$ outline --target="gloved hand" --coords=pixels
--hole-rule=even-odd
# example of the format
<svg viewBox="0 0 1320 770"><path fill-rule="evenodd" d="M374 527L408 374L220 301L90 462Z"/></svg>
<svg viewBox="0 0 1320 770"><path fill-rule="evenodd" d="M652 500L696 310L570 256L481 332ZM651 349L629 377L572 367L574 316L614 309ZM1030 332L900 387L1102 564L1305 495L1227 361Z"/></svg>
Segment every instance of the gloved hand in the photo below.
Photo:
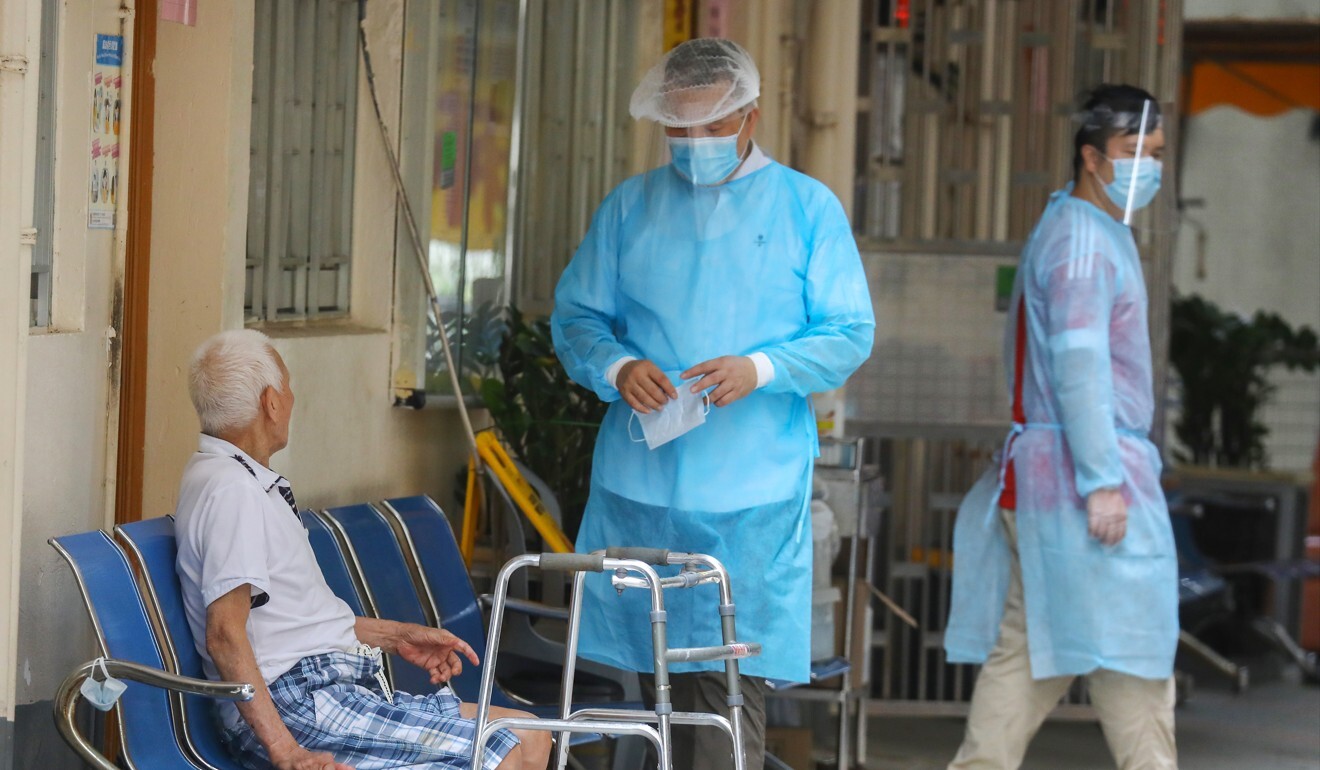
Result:
<svg viewBox="0 0 1320 770"><path fill-rule="evenodd" d="M1105 545L1112 546L1121 541L1125 535L1128 513L1126 504L1120 489L1101 489L1093 492L1086 498L1089 535Z"/></svg>

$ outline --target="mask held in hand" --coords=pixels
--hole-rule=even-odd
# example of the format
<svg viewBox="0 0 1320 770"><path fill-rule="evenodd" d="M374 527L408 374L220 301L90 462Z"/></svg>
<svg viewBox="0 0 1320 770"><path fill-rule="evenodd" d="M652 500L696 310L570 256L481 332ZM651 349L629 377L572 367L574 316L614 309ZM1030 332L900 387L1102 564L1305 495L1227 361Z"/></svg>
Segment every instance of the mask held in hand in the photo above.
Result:
<svg viewBox="0 0 1320 770"><path fill-rule="evenodd" d="M710 410L709 400L704 393L692 393L690 381L681 384L677 389L678 398L667 402L662 409L647 414L633 413L630 417L628 425L630 437L635 442L645 442L651 450L668 443L703 424ZM644 437L639 439L634 436L632 430L633 419L640 423Z"/></svg>

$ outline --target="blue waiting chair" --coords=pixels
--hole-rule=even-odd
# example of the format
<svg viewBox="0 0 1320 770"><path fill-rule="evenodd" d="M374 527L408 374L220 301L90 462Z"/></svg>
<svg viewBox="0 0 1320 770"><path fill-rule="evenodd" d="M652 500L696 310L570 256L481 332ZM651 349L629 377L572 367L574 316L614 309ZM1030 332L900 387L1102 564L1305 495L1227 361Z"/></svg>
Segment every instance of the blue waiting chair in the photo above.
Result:
<svg viewBox="0 0 1320 770"><path fill-rule="evenodd" d="M172 711L170 692L190 692L245 701L253 696L250 686L169 675L132 571L121 549L100 530L50 539L49 543L69 563L90 616L101 654L112 660L107 663L111 674L127 680L127 688L116 705L122 750L131 767L159 770L240 770L231 760L213 764L194 754L181 740ZM57 723L68 744L93 766L104 769L115 767L92 749L73 728L71 720L79 683L91 673L92 664L84 664L66 679L57 698ZM212 721L205 722L215 732Z"/></svg>
<svg viewBox="0 0 1320 770"><path fill-rule="evenodd" d="M413 585L401 550L387 524L368 503L328 509L323 512L324 520L336 533L346 561L359 576L372 611L371 616L426 626L434 625L433 619L427 615ZM391 682L394 688L409 693L424 694L437 690L426 671L396 656L387 656Z"/></svg>
<svg viewBox="0 0 1320 770"><path fill-rule="evenodd" d="M327 509L322 513L345 541L348 559L361 574L365 585L375 599L379 617L399 621L441 626L470 644L484 664L486 657L485 635L479 609L473 617L475 622L463 620L451 623L448 616L437 614L429 597L424 608L399 542L388 520L372 505L364 503ZM476 701L482 669L465 661L463 673L449 682L456 695L466 701ZM492 705L521 709L540 715L557 714L557 706L529 704L497 689ZM425 672L399 660L400 667L416 670L419 676L414 684L407 684L407 678L395 685L405 692L430 692L436 689ZM601 740L601 736L593 734L573 735L573 745ZM470 586L464 571L463 582Z"/></svg>
<svg viewBox="0 0 1320 770"><path fill-rule="evenodd" d="M304 508L300 516L319 567L332 592L347 604L357 617L376 616L375 606L369 594L345 559L343 550L326 521L313 511Z"/></svg>
<svg viewBox="0 0 1320 770"><path fill-rule="evenodd" d="M419 593L444 626L471 643L484 656L486 641L486 622L450 525L443 512L428 496L387 499L381 507L394 522L394 527L417 568L415 578L419 585ZM586 661L579 661L579 672L575 680L575 699L607 702L630 701L640 708L640 692L635 675ZM551 676L552 688L533 687L532 691L546 698L526 693L517 686L524 682L510 682L502 686L516 694L510 699L527 703L550 703L559 700L564 645L537 635L537 640L546 648L544 656L523 661L522 670L542 664L534 676ZM510 598L505 607L527 617L567 620L567 610L535 602ZM469 689L474 700L481 680L479 669L461 683L465 691ZM503 650L500 658L526 656L510 656Z"/></svg>
<svg viewBox="0 0 1320 770"><path fill-rule="evenodd" d="M146 603L159 628L166 668L179 676L206 680L206 674L187 619L181 587L176 570L177 545L173 517L166 516L116 526L115 532L141 577L145 590ZM214 707L210 700L196 695L176 696L175 709L181 716L180 739L188 750L208 766L222 770L239 767L224 747L215 726Z"/></svg>
<svg viewBox="0 0 1320 770"><path fill-rule="evenodd" d="M483 613L448 520L436 503L426 495L388 499L381 508L391 521L396 535L411 557L418 595L426 602L441 625L469 643L484 662L487 658L487 630ZM579 661L578 682L605 681L605 695L598 686L589 690L575 686L575 700L589 702L575 703L573 707L643 708L636 676L597 665L589 661ZM547 672L553 677L552 697L533 702L507 689L497 676L491 701L493 705L522 709L543 717L558 716L557 702L562 682L562 663L558 663ZM614 768L631 770L640 766L645 747L642 742L624 738L615 751ZM457 694L466 700L477 701L482 668L469 666L452 683ZM567 620L567 611L533 602L511 599L506 608L526 615ZM595 735L579 734L571 737L573 745L596 740ZM616 683L607 679L610 673L627 677L624 683ZM552 646L558 650L558 660L562 661L564 649L561 643Z"/></svg>

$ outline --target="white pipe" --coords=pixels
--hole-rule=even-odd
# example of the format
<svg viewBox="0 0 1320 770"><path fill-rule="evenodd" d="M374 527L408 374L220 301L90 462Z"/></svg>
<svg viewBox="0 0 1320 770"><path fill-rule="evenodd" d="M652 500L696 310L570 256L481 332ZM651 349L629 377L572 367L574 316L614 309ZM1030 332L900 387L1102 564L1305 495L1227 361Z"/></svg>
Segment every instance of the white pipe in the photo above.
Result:
<svg viewBox="0 0 1320 770"><path fill-rule="evenodd" d="M111 268L112 294L109 333L110 337L108 368L109 384L106 408L106 431L104 473L104 523L107 529L115 524L118 478L118 455L120 440L120 408L124 378L122 370L123 353L124 299L130 287L125 286L128 218L131 178L129 174L132 136L132 77L135 48L134 36L135 0L121 0L119 11L122 57L120 71L120 133L118 165L118 194L116 203L113 252Z"/></svg>
<svg viewBox="0 0 1320 770"><path fill-rule="evenodd" d="M39 0L0 2L0 181L0 268L0 364L0 544L0 670L0 719L14 721L16 703L18 627L24 465L29 293L32 250L36 232L32 230L37 102L41 9Z"/></svg>

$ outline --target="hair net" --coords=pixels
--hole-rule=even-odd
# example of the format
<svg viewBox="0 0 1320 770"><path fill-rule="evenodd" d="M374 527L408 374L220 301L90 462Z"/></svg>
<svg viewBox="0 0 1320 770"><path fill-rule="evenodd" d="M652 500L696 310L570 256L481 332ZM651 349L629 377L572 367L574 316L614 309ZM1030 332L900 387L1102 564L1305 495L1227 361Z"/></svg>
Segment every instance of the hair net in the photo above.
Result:
<svg viewBox="0 0 1320 770"><path fill-rule="evenodd" d="M633 93L630 104L630 113L636 119L649 119L670 127L686 128L712 122L754 102L760 94L760 76L755 64L748 52L732 41L716 38L702 38L688 41L676 47L647 72Z"/></svg>

